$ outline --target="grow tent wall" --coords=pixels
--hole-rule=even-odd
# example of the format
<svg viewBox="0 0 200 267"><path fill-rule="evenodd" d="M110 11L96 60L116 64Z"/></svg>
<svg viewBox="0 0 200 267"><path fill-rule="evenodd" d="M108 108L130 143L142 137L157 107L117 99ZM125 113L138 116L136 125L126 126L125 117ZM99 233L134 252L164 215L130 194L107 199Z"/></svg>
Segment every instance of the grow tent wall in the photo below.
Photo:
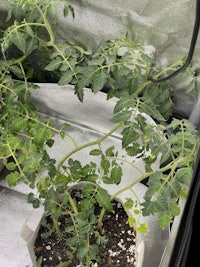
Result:
<svg viewBox="0 0 200 267"><path fill-rule="evenodd" d="M143 45L147 45L149 49L155 56L157 66L165 67L179 58L186 57L189 49L195 17L195 12L196 0L117 0L104 0L100 1L92 0L70 0L69 2L74 8L75 14L75 18L68 16L66 19L62 14L62 8L58 6L59 14L57 23L56 21L58 39L62 42L66 37L79 42L89 49L95 50L103 40L115 38L122 34L128 33L130 38L136 43ZM190 96L183 92L187 86L187 81L184 81L181 76L170 81L173 87L176 106L175 104L174 112L178 115L188 117L193 107L195 100ZM8 26L8 22L6 22L7 13L10 8L11 0L0 0L0 27L4 28ZM197 41L196 47L192 63L194 70L198 71L200 64L200 57L198 56L200 51L200 43Z"/></svg>

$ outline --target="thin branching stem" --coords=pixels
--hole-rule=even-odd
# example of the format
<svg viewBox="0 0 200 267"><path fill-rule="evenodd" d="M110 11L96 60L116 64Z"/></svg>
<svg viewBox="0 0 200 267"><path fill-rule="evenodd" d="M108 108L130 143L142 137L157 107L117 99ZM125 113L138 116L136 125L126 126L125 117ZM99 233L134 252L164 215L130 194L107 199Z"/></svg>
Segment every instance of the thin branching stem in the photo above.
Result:
<svg viewBox="0 0 200 267"><path fill-rule="evenodd" d="M66 155L61 160L58 164L57 166L57 170L59 170L62 166L66 160L74 154L88 147L94 146L99 144L109 137L110 136L120 128L121 128L122 124L123 123L118 123L115 127L106 134L101 137L98 139L94 141L81 145L77 147L76 147L72 150Z"/></svg>

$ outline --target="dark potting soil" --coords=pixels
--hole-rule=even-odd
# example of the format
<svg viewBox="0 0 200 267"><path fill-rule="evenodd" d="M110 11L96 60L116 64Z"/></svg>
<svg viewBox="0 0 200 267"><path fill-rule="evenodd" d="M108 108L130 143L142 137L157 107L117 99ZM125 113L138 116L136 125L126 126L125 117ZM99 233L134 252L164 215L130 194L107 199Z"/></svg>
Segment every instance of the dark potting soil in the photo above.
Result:
<svg viewBox="0 0 200 267"><path fill-rule="evenodd" d="M132 267L136 266L135 253L135 232L129 226L127 222L127 215L122 206L119 202L113 201L113 212L106 213L104 217L103 228L103 234L107 237L108 241L105 245L100 245L100 252L99 256L101 260L100 263L92 262L90 267ZM54 232L48 238L44 239L41 238L41 234L45 231L48 231L42 225L39 230L38 236L35 243L35 249L36 259L42 257L41 267L63 267L67 266L74 267L80 267L77 259L73 259L71 265L60 265L68 260L67 258L66 251L63 247L65 248L64 241L60 240L58 241ZM52 221L50 217L47 217L48 223L52 225ZM64 220L60 219L60 225L64 226Z"/></svg>

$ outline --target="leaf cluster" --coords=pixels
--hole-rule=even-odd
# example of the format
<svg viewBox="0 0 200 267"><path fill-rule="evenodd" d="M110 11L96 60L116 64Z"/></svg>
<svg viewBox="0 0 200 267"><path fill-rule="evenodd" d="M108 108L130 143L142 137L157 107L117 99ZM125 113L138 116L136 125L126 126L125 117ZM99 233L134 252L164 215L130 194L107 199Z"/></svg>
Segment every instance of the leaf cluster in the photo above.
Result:
<svg viewBox="0 0 200 267"><path fill-rule="evenodd" d="M163 229L172 222L174 217L180 213L180 208L177 199L186 199L189 186L191 181L196 152L199 146L199 140L198 133L188 120L181 120L174 118L167 124L162 123L164 119L161 113L153 107L151 111L154 113L154 117L157 119L157 123L149 123L145 114L151 114L148 110L149 98L146 102L143 97L138 98L127 96L123 96L116 104L112 121L118 123L123 121L123 125L121 133L122 137L122 147L126 152L126 154L134 159L142 159L145 167L145 173L136 182L141 182L148 177L148 188L144 198L141 210L143 216L148 216L152 214L158 214L158 222ZM158 170L154 170L153 164L159 159L161 165Z"/></svg>
<svg viewBox="0 0 200 267"><path fill-rule="evenodd" d="M71 236L66 241L66 247L72 247L68 252L69 261L75 253L82 264L89 266L91 260L96 260L98 255L98 245L106 240L101 233L101 229L104 213L112 211L112 200L121 193L130 190L133 194L133 198L128 198L125 204L125 209L133 211L133 215L129 216L129 225L139 232L145 233L149 226L140 222L141 216L157 215L161 228L165 228L180 212L178 199L186 199L192 176L192 172L199 144L199 137L197 132L188 120L180 120L172 117L173 104L170 84L154 84L148 80L149 74L152 70L153 59L145 52L145 48L134 44L126 35L114 40L109 40L100 45L99 49L94 53L69 40L62 44L57 43L55 24L57 17L57 4L61 4L63 8L63 16L74 15L73 7L65 1L53 0L14 0L10 16L11 26L6 29L1 40L0 81L0 158L9 172L6 178L9 186L14 186L22 182L37 190L36 194L32 193L28 194L28 201L36 208L42 204L46 212L51 215L54 225L54 230L61 239L63 231ZM94 94L108 87L107 100L113 97L117 99L111 120L114 126L111 130L95 141L79 145L67 131L68 125L63 125L59 130L55 125L54 121L50 120L39 114L31 101L31 90L37 90L37 86L31 82L37 72L34 59L35 55L42 55L40 66L43 72L47 72L53 77L57 77L59 86L70 83L74 85L74 92L80 101L84 101L84 88L89 86ZM55 134L59 134L62 139L69 138L75 146L71 151L66 151L66 155L58 163L48 155L48 147L53 147ZM127 166L132 167L133 171L138 171L139 177L111 196L98 183L119 185L123 178L123 169ZM114 146L103 149L103 142L118 130L121 132L121 149L120 154ZM136 184L148 179L147 190L142 204L134 188ZM85 182L89 183L81 191L81 196L78 202L73 196L70 185L78 182ZM73 157L86 148L90 148L89 156L92 160L84 164ZM184 74L190 77L191 83L187 90L194 95L195 88L195 76L190 67ZM177 67L179 63L175 63L162 72L154 68L157 77ZM63 215L67 223L67 228L61 231L58 221ZM144 163L144 169L138 169L137 164L138 159ZM95 214L96 204L102 209L99 215ZM160 160L160 168L155 169L154 164Z"/></svg>
<svg viewBox="0 0 200 267"><path fill-rule="evenodd" d="M53 232L57 233L59 239L63 239L65 243L65 249L69 262L73 259L75 254L76 256L84 266L89 266L91 260L96 260L99 253L99 245L107 242L106 238L101 233L98 227L98 214L95 210L99 207L104 207L108 212L112 211L112 204L109 196L106 190L105 190L93 183L89 183L80 190L76 189L71 189L67 190L63 185L63 190L62 194L58 193L53 186L46 193L46 197L44 191L42 194L45 200L43 204L46 210L50 215L53 221L54 226L53 230L47 223L46 216L43 220L43 224L48 230L43 237L45 238ZM30 192L29 197L29 201L33 203L35 199L34 195ZM65 230L58 222L63 219L65 220ZM78 210L73 208L73 204L77 206Z"/></svg>

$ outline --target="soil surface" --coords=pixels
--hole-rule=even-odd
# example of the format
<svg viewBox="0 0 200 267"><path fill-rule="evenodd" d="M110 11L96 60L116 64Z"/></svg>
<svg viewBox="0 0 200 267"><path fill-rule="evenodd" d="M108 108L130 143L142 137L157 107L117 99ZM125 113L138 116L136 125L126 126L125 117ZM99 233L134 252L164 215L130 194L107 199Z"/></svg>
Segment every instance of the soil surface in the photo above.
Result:
<svg viewBox="0 0 200 267"><path fill-rule="evenodd" d="M104 217L103 228L103 234L107 237L108 241L105 245L100 245L100 253L99 255L101 260L100 263L94 262L91 263L91 267L132 267L136 266L135 253L135 233L129 226L127 222L127 215L120 203L113 201L113 212L106 213ZM74 267L81 267L76 259L73 259L70 265L61 264L68 260L66 255L66 251L63 249L64 245L64 241L58 241L54 233L46 239L41 239L41 234L47 231L42 225L39 230L38 236L35 243L35 253L37 259L42 259L41 267L63 267L67 266ZM48 223L52 225L52 221L50 217L47 217ZM61 225L65 222L61 220L60 224Z"/></svg>

